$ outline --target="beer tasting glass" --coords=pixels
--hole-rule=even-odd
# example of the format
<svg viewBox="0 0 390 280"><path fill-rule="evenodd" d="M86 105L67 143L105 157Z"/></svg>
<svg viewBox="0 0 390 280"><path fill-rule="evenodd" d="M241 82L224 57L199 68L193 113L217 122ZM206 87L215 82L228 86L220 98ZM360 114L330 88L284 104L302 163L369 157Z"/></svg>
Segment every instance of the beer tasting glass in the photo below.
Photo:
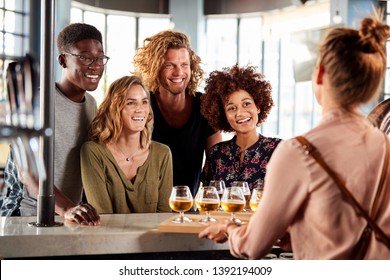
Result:
<svg viewBox="0 0 390 280"><path fill-rule="evenodd" d="M255 212L257 209L259 203L261 199L263 191L263 186L262 184L258 184L257 187L252 190L252 194L249 203L249 205L252 211Z"/></svg>
<svg viewBox="0 0 390 280"><path fill-rule="evenodd" d="M176 218L172 220L172 222L177 223L182 223L193 222L191 221L193 220L188 217L184 216L184 211L188 211L192 208L193 204L193 198L190 190L188 186L174 186L172 189L171 194L169 200L169 204L171 209L176 212L179 212L179 217Z"/></svg>
<svg viewBox="0 0 390 280"><path fill-rule="evenodd" d="M210 214L210 211L214 211L218 210L219 205L220 201L217 190L214 186L204 186L199 188L198 192L195 199L195 203L197 208L200 212L204 212L206 213L206 217L198 221L201 223L215 222L217 220L213 218L212 218Z"/></svg>
<svg viewBox="0 0 390 280"><path fill-rule="evenodd" d="M209 185L212 186L214 186L217 190L219 197L219 199L221 199L224 191L226 188L225 182L222 180L212 180ZM220 211L222 211L221 205L218 209Z"/></svg>
<svg viewBox="0 0 390 280"><path fill-rule="evenodd" d="M248 183L244 181L235 181L230 185L234 186L242 188L242 189L245 199L246 204L243 210L243 212L248 212L247 207L249 210L249 201L251 196L251 192Z"/></svg>
<svg viewBox="0 0 390 280"><path fill-rule="evenodd" d="M235 214L236 212L240 212L244 209L245 205L245 198L241 187L231 186L233 187L230 187L226 188L222 196L221 203L222 209L226 212L230 212L231 214L231 218L230 220L236 223L240 224L241 220L237 218L236 218Z"/></svg>

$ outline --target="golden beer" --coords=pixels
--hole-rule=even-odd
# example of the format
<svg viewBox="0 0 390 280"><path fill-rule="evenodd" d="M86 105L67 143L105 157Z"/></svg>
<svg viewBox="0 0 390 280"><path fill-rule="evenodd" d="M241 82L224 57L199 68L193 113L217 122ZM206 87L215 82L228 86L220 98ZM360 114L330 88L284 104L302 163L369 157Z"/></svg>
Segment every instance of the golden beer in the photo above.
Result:
<svg viewBox="0 0 390 280"><path fill-rule="evenodd" d="M244 209L245 205L245 202L240 200L230 200L226 201L222 201L221 204L222 209L226 212L240 212Z"/></svg>
<svg viewBox="0 0 390 280"><path fill-rule="evenodd" d="M254 212L256 211L259 203L254 201L250 201L249 205L251 210Z"/></svg>
<svg viewBox="0 0 390 280"><path fill-rule="evenodd" d="M253 190L249 204L250 209L254 212L257 210L258 206L259 203L262 197L262 194L263 190L258 188L257 188Z"/></svg>
<svg viewBox="0 0 390 280"><path fill-rule="evenodd" d="M177 197L176 198L175 200L169 200L169 204L171 209L177 212L184 211L189 211L193 205L193 201L192 199Z"/></svg>
<svg viewBox="0 0 390 280"><path fill-rule="evenodd" d="M201 201L196 201L196 205L198 209L200 212L211 211L215 211L218 209L219 205L219 201L215 199L204 199Z"/></svg>

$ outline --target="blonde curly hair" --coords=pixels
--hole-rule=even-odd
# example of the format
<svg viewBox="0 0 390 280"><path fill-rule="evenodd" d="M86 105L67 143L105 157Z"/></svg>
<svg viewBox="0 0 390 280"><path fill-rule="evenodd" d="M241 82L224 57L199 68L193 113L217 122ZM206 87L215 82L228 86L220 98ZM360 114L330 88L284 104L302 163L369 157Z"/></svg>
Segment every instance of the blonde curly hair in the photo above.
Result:
<svg viewBox="0 0 390 280"><path fill-rule="evenodd" d="M201 62L200 57L191 49L189 38L183 33L170 30L166 30L145 39L143 43L143 47L141 47L137 50L133 61L135 69L134 74L142 78L146 87L152 92L156 92L161 84L160 77L160 72L164 63L164 56L168 49L177 49L184 48L188 51L190 58L191 77L187 89L187 93L191 95L196 95L196 90L204 74L204 72L200 66Z"/></svg>

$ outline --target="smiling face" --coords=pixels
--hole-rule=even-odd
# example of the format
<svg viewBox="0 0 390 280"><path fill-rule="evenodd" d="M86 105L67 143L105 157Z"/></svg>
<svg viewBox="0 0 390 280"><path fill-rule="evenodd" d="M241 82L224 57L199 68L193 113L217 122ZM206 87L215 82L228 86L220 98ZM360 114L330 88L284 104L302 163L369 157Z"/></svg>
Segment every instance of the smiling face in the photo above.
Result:
<svg viewBox="0 0 390 280"><path fill-rule="evenodd" d="M161 84L160 88L160 92L165 91L169 92L175 95L182 93L185 93L186 88L188 85L191 75L190 59L188 51L184 47L179 49L168 49L165 55L165 61L162 68L160 72L160 80Z"/></svg>
<svg viewBox="0 0 390 280"><path fill-rule="evenodd" d="M224 106L225 115L229 123L234 130L238 133L245 133L252 132L257 129L258 115L260 111L256 106L252 97L247 91L241 89L230 94Z"/></svg>
<svg viewBox="0 0 390 280"><path fill-rule="evenodd" d="M142 86L138 85L133 85L126 90L126 101L125 106L122 110L121 114L123 121L123 132L127 131L132 133L139 132L143 130L147 121L150 110L150 103L147 94Z"/></svg>
<svg viewBox="0 0 390 280"><path fill-rule="evenodd" d="M105 66L100 65L95 61L90 65L85 65L81 62L79 57L70 54L64 53L59 56L59 61L65 71L63 79L68 87L73 89L77 88L83 91L94 91L98 86L100 80L104 71ZM78 42L70 48L69 48L68 52L77 55L81 55L87 57L103 57L104 53L102 44L98 40L90 39L86 39Z"/></svg>

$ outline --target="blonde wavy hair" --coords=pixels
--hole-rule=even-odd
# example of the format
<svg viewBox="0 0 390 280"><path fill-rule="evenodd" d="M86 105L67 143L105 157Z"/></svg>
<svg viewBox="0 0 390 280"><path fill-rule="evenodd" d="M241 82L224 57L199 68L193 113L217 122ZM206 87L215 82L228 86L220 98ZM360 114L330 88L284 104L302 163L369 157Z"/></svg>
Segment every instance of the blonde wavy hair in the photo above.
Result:
<svg viewBox="0 0 390 280"><path fill-rule="evenodd" d="M383 12L375 9L372 17L364 18L361 22L360 29L356 30L347 28L336 28L329 31L326 35L319 48L319 63L323 65L331 83L338 93L335 97L343 108L350 109L356 106L367 102L373 99L380 92L386 68L386 51L385 42L390 36L390 28L387 24L383 22Z"/></svg>
<svg viewBox="0 0 390 280"><path fill-rule="evenodd" d="M145 39L143 43L143 47L140 47L136 52L133 62L135 69L134 74L142 78L146 87L152 92L157 92L161 83L159 75L165 61L165 54L168 49L177 49L184 48L188 51L190 58L191 77L187 89L187 93L191 95L195 95L197 87L203 77L204 73L200 65L201 61L200 57L191 49L189 38L183 33L170 30L166 30Z"/></svg>
<svg viewBox="0 0 390 280"><path fill-rule="evenodd" d="M89 132L90 139L93 141L107 144L108 143L115 143L122 132L123 126L123 121L121 115L121 113L126 103L126 90L135 85L139 85L143 87L150 101L150 93L144 85L141 79L137 76L124 76L114 81L109 87L93 121L92 120L91 128ZM146 147L150 144L152 134L154 119L152 108L150 106L150 111L144 128L141 132L140 139L140 146L142 149Z"/></svg>

